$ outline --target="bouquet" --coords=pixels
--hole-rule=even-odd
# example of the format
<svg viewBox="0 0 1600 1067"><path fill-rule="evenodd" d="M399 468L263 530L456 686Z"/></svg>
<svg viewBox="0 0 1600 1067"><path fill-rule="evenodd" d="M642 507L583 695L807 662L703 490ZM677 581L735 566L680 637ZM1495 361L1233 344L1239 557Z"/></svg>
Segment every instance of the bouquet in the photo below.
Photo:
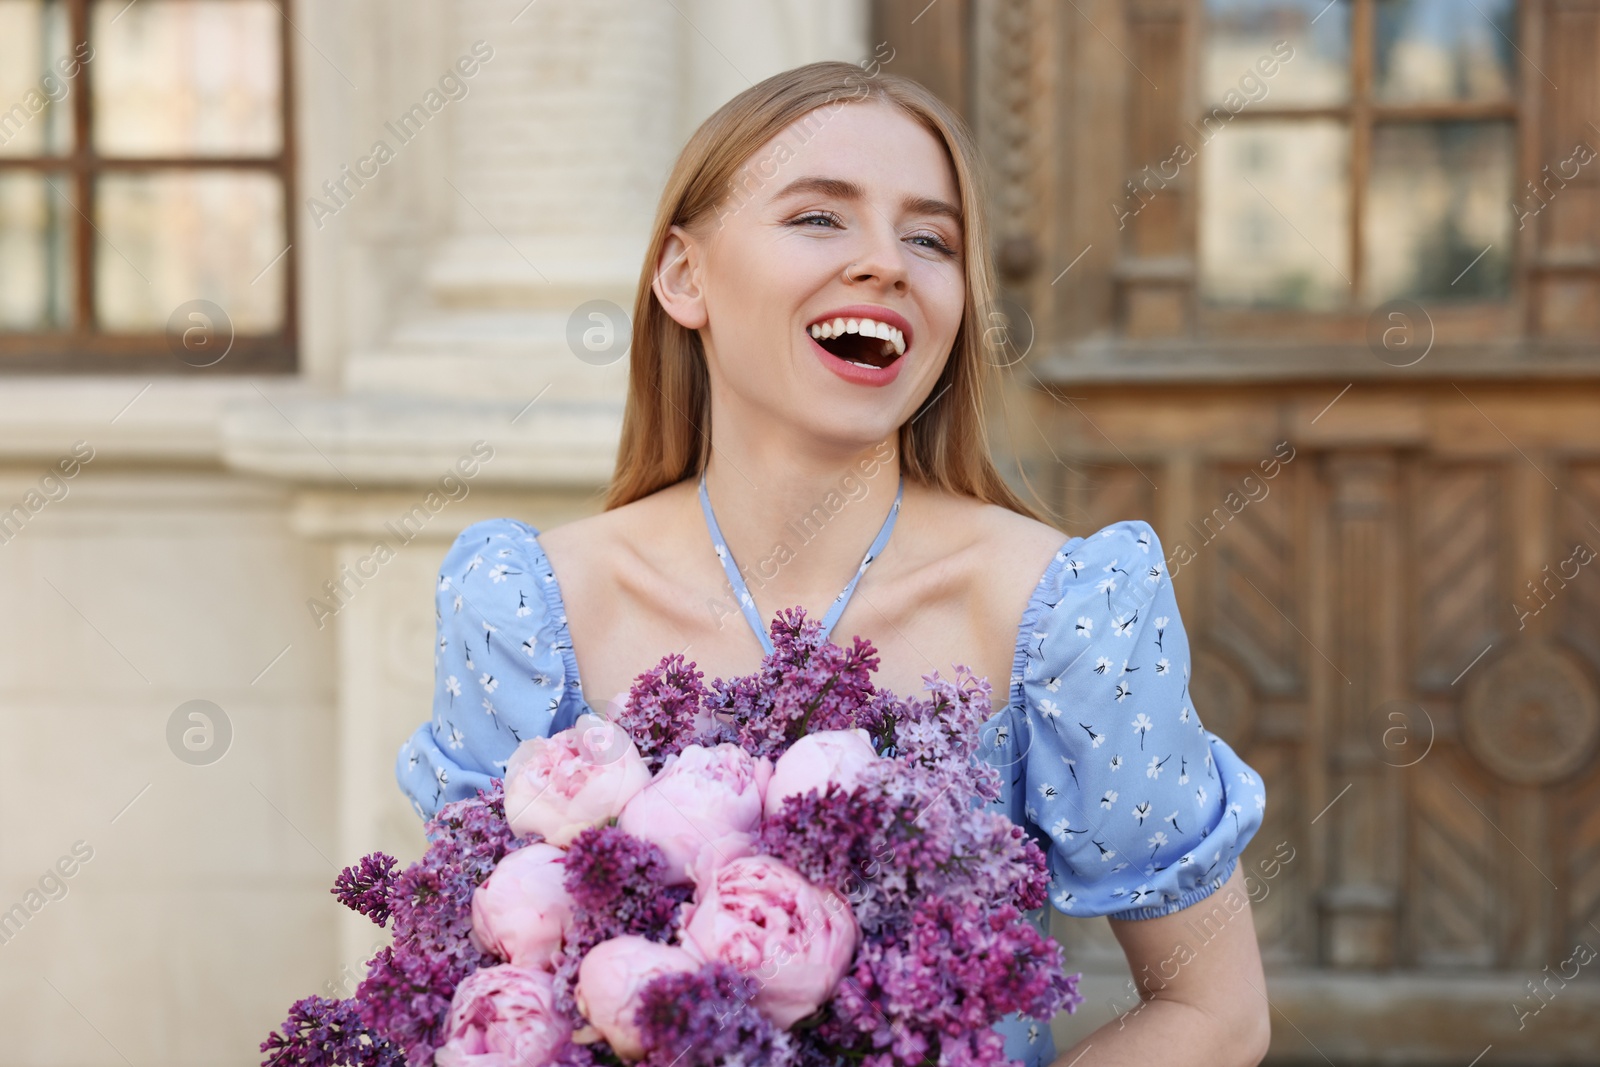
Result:
<svg viewBox="0 0 1600 1067"><path fill-rule="evenodd" d="M1023 913L1045 904L1049 874L1044 854L1022 828L980 803L999 797L999 771L973 756L977 737L990 716L989 685L958 664L953 681L925 674L926 699L902 699L871 684L877 651L859 636L848 650L822 638L819 625L797 608L778 613L771 630L774 649L755 674L706 684L693 663L673 654L635 680L623 711L610 720L585 715L570 729L521 743L489 790L442 807L428 825L425 857L401 872L393 858L376 852L340 873L333 891L342 902L393 933L350 999L305 998L262 1046L264 1067L585 1067L637 1063L652 1067L977 1065L1006 1063L996 1021L1013 1012L1046 1018L1081 1003L1077 975L1064 976L1058 943L1041 935Z"/></svg>

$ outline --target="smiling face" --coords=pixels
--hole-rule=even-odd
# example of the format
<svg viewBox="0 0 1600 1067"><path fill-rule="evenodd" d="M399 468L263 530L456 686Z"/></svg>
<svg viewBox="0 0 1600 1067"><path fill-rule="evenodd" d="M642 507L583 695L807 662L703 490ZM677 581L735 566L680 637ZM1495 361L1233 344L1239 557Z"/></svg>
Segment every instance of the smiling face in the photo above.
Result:
<svg viewBox="0 0 1600 1067"><path fill-rule="evenodd" d="M674 227L659 264L654 290L671 317L700 333L710 371L714 427L737 437L779 424L846 452L879 442L916 413L940 376L961 323L966 290L960 193L944 145L933 133L896 106L872 100L817 109L758 149L739 174L734 189L716 211L687 229Z"/></svg>

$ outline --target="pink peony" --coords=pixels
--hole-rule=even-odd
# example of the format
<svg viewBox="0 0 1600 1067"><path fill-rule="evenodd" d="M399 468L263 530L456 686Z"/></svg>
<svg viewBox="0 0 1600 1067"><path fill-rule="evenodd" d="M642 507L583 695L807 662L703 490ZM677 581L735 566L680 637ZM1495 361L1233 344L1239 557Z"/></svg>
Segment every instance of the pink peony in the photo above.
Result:
<svg viewBox="0 0 1600 1067"><path fill-rule="evenodd" d="M497 865L488 879L473 892L471 908L471 939L481 949L522 968L550 970L573 915L573 901L564 886L563 849L539 841L507 854Z"/></svg>
<svg viewBox="0 0 1600 1067"><path fill-rule="evenodd" d="M582 715L574 726L548 738L536 737L523 742L509 758L504 779L506 821L517 835L539 834L551 845L564 847L583 830L614 818L634 795L650 781L650 772L630 737L616 724L592 715Z"/></svg>
<svg viewBox="0 0 1600 1067"><path fill-rule="evenodd" d="M824 792L829 782L835 782L845 789L849 789L861 769L879 758L866 731L860 728L845 730L821 731L803 736L778 758L765 793L765 814L770 817L777 812L786 798L805 794L814 788Z"/></svg>
<svg viewBox="0 0 1600 1067"><path fill-rule="evenodd" d="M545 972L523 969L508 964L481 969L461 980L454 993L444 1032L445 1044L436 1051L435 1067L540 1067L551 1062L571 1035L571 1028L554 1007L553 977Z"/></svg>
<svg viewBox="0 0 1600 1067"><path fill-rule="evenodd" d="M727 834L707 843L688 867L688 881L698 886L706 882L718 868L732 860L758 854L758 833L735 832Z"/></svg>
<svg viewBox="0 0 1600 1067"><path fill-rule="evenodd" d="M761 821L764 794L773 770L770 759L753 757L737 745L725 743L709 748L693 744L669 758L659 775L628 802L618 819L619 829L659 846L669 863L668 885L691 882L690 868L703 849L714 849L717 855L729 855L744 840L751 840Z"/></svg>
<svg viewBox="0 0 1600 1067"><path fill-rule="evenodd" d="M683 948L703 961L722 960L755 979L759 989L753 1003L785 1030L829 1000L852 961L860 930L847 902L835 892L811 885L797 871L771 856L757 855L730 860L699 885L694 902L686 912L682 934Z"/></svg>
<svg viewBox="0 0 1600 1067"><path fill-rule="evenodd" d="M624 935L603 942L591 949L581 962L574 996L579 1010L599 1036L604 1038L619 1055L628 1060L638 1060L644 1053L639 1029L634 1020L640 995L650 980L664 973L697 971L703 963L682 948L651 941L641 936ZM579 1040L589 1035L580 1030Z"/></svg>

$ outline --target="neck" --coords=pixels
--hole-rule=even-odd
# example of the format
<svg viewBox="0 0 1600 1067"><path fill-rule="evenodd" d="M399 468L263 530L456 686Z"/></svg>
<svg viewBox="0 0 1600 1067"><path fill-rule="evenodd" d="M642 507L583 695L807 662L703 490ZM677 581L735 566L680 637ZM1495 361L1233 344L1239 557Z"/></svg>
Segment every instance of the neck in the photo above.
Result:
<svg viewBox="0 0 1600 1067"><path fill-rule="evenodd" d="M769 619L777 610L798 604L806 608L808 618L819 618L856 571L863 556L883 524L894 500L900 474L899 453L894 435L851 455L800 463L794 456L729 455L714 447L704 475L715 520L764 619Z"/></svg>

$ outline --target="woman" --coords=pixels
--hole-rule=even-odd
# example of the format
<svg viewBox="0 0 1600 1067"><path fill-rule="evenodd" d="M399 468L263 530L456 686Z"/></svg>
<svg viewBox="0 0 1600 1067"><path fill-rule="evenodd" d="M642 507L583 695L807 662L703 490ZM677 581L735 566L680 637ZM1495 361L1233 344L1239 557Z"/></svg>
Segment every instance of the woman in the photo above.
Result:
<svg viewBox="0 0 1600 1067"><path fill-rule="evenodd" d="M1006 771L999 807L1034 835L1051 860L1053 906L1069 916L1107 915L1141 985L1140 1004L1059 1057L1062 1064L1257 1064L1269 1031L1261 967L1237 855L1259 827L1265 798L1258 776L1201 724L1188 700L1189 648L1153 529L1134 519L1071 538L1038 519L1000 479L985 448L983 311L994 303L986 227L971 142L955 115L913 81L825 62L782 73L743 92L706 121L682 152L661 201L639 287L622 442L604 513L544 532L510 517L472 524L448 551L439 575L436 712L401 749L396 774L421 815L488 785L521 739L570 727L593 695L623 701L632 678L678 651L715 678L753 672L777 610L799 604L837 637L868 636L880 652L879 684L903 694L920 693L923 674L965 663L990 680L997 709L983 736L984 756ZM1047 1020L1007 1019L1008 1054L1032 1066L1055 1061Z"/></svg>

